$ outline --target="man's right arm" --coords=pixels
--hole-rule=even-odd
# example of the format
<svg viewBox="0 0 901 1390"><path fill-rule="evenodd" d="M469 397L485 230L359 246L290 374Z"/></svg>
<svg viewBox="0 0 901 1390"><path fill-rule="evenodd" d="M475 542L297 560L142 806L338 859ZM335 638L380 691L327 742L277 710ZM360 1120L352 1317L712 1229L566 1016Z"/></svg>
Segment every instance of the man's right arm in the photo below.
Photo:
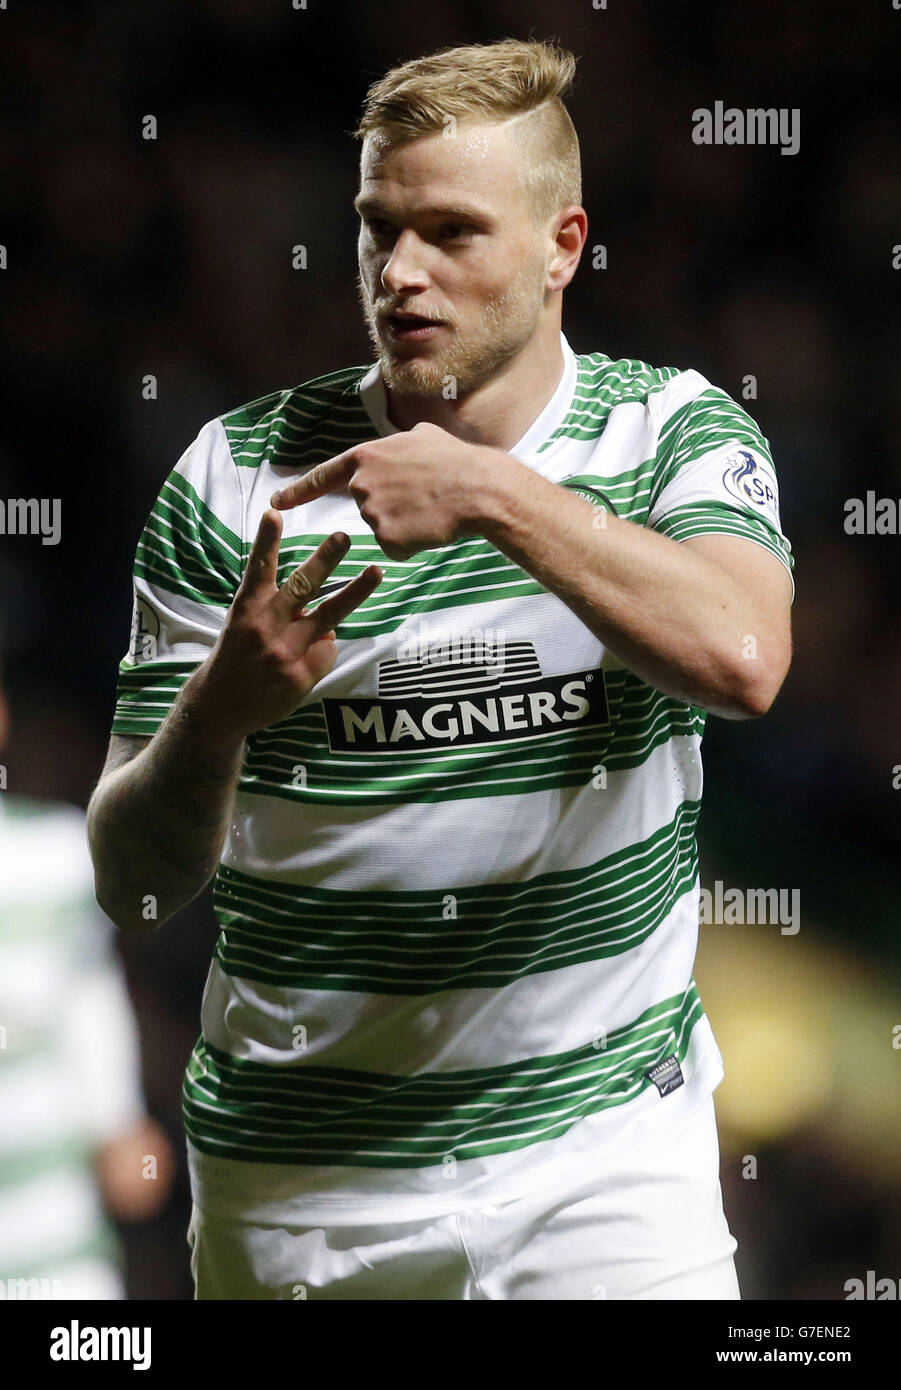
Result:
<svg viewBox="0 0 901 1390"><path fill-rule="evenodd" d="M88 808L88 830L98 903L117 927L127 932L145 931L161 924L201 892L217 868L231 817L248 735L289 716L333 666L336 660L335 627L374 590L383 574L372 564L308 615L304 609L347 551L349 539L335 532L279 587L276 580L282 515L271 509L264 513L243 578L211 654L186 682L153 739L112 737L104 769Z"/></svg>
<svg viewBox="0 0 901 1390"><path fill-rule="evenodd" d="M204 719L202 702L191 688L192 677L184 686L163 725L152 739L111 736L106 763L88 809L88 833L94 865L97 901L109 918L124 931L149 930L161 924L201 892L215 871L227 831L243 757L244 740L240 737L219 738Z"/></svg>

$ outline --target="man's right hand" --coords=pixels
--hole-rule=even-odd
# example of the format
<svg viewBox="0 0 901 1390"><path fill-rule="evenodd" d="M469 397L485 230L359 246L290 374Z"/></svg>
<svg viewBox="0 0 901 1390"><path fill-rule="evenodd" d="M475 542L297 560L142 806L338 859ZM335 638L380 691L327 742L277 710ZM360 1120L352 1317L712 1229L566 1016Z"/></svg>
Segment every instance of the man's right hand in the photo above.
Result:
<svg viewBox="0 0 901 1390"><path fill-rule="evenodd" d="M312 689L334 666L337 656L335 628L374 591L384 575L378 565L370 565L338 591L322 601L312 614L304 611L350 547L350 539L340 531L332 534L279 587L276 579L283 513L271 508L263 514L243 578L211 654L186 683L184 693L192 716L218 741L244 737L290 716Z"/></svg>

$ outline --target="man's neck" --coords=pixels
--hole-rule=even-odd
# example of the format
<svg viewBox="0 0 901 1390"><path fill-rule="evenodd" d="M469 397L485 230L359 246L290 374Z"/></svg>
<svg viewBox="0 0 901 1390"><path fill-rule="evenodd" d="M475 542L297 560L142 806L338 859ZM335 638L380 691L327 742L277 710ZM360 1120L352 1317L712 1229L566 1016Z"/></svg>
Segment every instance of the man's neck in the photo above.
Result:
<svg viewBox="0 0 901 1390"><path fill-rule="evenodd" d="M399 429L406 430L423 421L436 424L467 442L508 450L520 440L551 399L560 383L565 369L558 328L554 335L539 339L536 334L524 348L478 388L457 399L446 400L442 397L401 394L386 388L387 419Z"/></svg>

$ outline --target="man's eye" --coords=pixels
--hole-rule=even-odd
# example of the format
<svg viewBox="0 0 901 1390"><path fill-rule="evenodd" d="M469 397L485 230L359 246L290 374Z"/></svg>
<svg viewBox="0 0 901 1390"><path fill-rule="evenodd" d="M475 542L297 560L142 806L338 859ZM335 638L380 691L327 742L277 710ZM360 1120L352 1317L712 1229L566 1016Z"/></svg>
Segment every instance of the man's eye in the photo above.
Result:
<svg viewBox="0 0 901 1390"><path fill-rule="evenodd" d="M441 229L441 233L442 237L448 240L457 240L463 238L467 234L470 229L463 224L453 223L444 223Z"/></svg>
<svg viewBox="0 0 901 1390"><path fill-rule="evenodd" d="M389 235L391 231L391 224L384 219L372 218L367 218L364 223L374 237L383 237Z"/></svg>

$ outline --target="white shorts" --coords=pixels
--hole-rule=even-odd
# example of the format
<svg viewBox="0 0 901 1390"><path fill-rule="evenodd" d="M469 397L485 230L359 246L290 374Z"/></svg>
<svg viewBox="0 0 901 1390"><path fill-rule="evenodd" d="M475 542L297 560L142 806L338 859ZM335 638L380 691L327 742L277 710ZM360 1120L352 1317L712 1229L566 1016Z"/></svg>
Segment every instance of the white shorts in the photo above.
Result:
<svg viewBox="0 0 901 1390"><path fill-rule="evenodd" d="M640 1299L738 1300L740 1296L733 1258L737 1245L724 1215L719 1175L719 1149L712 1095L683 1120L615 1153L596 1170L505 1203L445 1215L348 1226L265 1224L209 1214L194 1205L188 1235L196 1299L205 1300L559 1300Z"/></svg>

